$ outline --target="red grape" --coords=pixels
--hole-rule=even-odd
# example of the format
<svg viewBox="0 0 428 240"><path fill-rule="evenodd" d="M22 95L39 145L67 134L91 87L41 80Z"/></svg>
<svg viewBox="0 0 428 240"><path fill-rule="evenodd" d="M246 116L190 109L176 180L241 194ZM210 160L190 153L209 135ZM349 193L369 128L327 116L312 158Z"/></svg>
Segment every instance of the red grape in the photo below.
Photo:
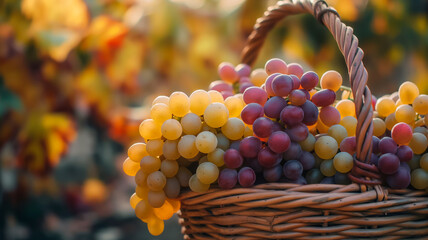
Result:
<svg viewBox="0 0 428 240"><path fill-rule="evenodd" d="M279 118L280 116L281 111L287 106L287 103L285 99L281 97L275 96L273 97L272 97L265 103L264 108L264 112L267 117L272 118Z"/></svg>
<svg viewBox="0 0 428 240"><path fill-rule="evenodd" d="M406 145L402 145L397 148L396 154L398 158L399 158L401 162L409 162L413 157L413 153L412 149L408 146Z"/></svg>
<svg viewBox="0 0 428 240"><path fill-rule="evenodd" d="M242 187L249 187L253 186L256 180L256 176L254 170L248 167L244 167L239 171L238 175L238 179L239 183Z"/></svg>
<svg viewBox="0 0 428 240"><path fill-rule="evenodd" d="M275 77L272 82L272 89L276 96L284 97L288 96L291 91L292 89L293 91L293 81L291 77L287 75L282 74Z"/></svg>
<svg viewBox="0 0 428 240"><path fill-rule="evenodd" d="M391 131L391 136L394 141L398 144L401 145L405 145L409 143L411 141L413 134L412 128L406 123L402 122L395 124Z"/></svg>
<svg viewBox="0 0 428 240"><path fill-rule="evenodd" d="M293 82L292 89L294 90L299 88L300 86L300 81L298 77L294 75L289 75L291 78Z"/></svg>
<svg viewBox="0 0 428 240"><path fill-rule="evenodd" d="M291 126L297 125L299 123L303 121L304 117L304 112L302 109L302 108L291 105L288 105L281 111L280 116L281 121L290 127Z"/></svg>
<svg viewBox="0 0 428 240"><path fill-rule="evenodd" d="M250 103L244 107L241 113L241 117L243 121L247 124L252 125L256 119L263 116L264 114L263 108L260 104L256 103Z"/></svg>
<svg viewBox="0 0 428 240"><path fill-rule="evenodd" d="M273 121L268 118L264 117L260 117L256 119L253 124L253 131L255 135L261 138L265 138L269 137L272 131L273 127Z"/></svg>
<svg viewBox="0 0 428 240"><path fill-rule="evenodd" d="M395 141L391 138L389 137L385 137L381 139L379 143L379 149L382 154L389 153L395 154L397 150L397 145Z"/></svg>
<svg viewBox="0 0 428 240"><path fill-rule="evenodd" d="M239 87L239 91L240 93L244 93L247 88L255 86L250 82L244 82L242 83L241 83Z"/></svg>
<svg viewBox="0 0 428 240"><path fill-rule="evenodd" d="M288 64L288 74L298 76L296 77L301 78L304 72L303 73L303 69L301 65L297 63L290 63L292 64Z"/></svg>
<svg viewBox="0 0 428 240"><path fill-rule="evenodd" d="M290 128L287 128L285 131L289 136L291 140L296 142L300 142L306 139L309 133L309 131L306 125L302 123L298 123Z"/></svg>
<svg viewBox="0 0 428 240"><path fill-rule="evenodd" d="M273 152L268 148L263 148L259 151L258 156L258 161L262 167L267 168L271 168L279 163L280 163L281 159L279 155L277 153Z"/></svg>
<svg viewBox="0 0 428 240"><path fill-rule="evenodd" d="M263 173L264 179L268 182L278 182L281 177L283 172L282 170L282 166L279 164L271 168L265 169L264 168Z"/></svg>
<svg viewBox="0 0 428 240"><path fill-rule="evenodd" d="M308 90L308 91L314 88L318 85L319 81L319 77L318 76L315 72L311 71L307 71L309 72L304 73L301 78L300 80L301 86L304 89Z"/></svg>
<svg viewBox="0 0 428 240"><path fill-rule="evenodd" d="M294 91L293 89L289 96L289 97L290 104L297 106L301 106L302 105L306 102L307 98L305 92L302 91L304 90L299 89L295 89Z"/></svg>
<svg viewBox="0 0 428 240"><path fill-rule="evenodd" d="M300 177L303 172L303 167L301 163L299 161L295 160L292 160L288 161L284 164L283 169L284 176L288 179L292 180L296 180Z"/></svg>
<svg viewBox="0 0 428 240"><path fill-rule="evenodd" d="M247 137L241 140L239 147L239 151L243 157L248 158L255 158L258 156L258 152L259 152L262 146L262 145L261 141L257 138L252 136L248 137Z"/></svg>
<svg viewBox="0 0 428 240"><path fill-rule="evenodd" d="M301 146L297 143L292 141L288 149L284 152L283 156L285 160L295 160L299 159L302 153L302 151Z"/></svg>
<svg viewBox="0 0 428 240"><path fill-rule="evenodd" d="M265 65L265 69L266 73L270 75L270 74L277 73L287 74L288 70L287 69L287 64L282 60L278 58L275 58L268 60Z"/></svg>
<svg viewBox="0 0 428 240"><path fill-rule="evenodd" d="M266 80L265 83L265 89L269 97L271 96L275 96L275 94L272 88L272 81L273 81L275 77L280 75L280 73L275 73L270 75L269 75Z"/></svg>
<svg viewBox="0 0 428 240"><path fill-rule="evenodd" d="M266 102L268 97L266 91L263 89L262 88L253 86L246 89L243 94L243 99L246 104L253 103L257 103L263 106Z"/></svg>
<svg viewBox="0 0 428 240"><path fill-rule="evenodd" d="M386 153L382 155L381 155L378 161L378 166L380 171L385 174L393 174L397 172L400 165L400 161L398 157L395 155L391 153Z"/></svg>
<svg viewBox="0 0 428 240"><path fill-rule="evenodd" d="M271 150L276 153L282 153L286 151L289 147L291 142L289 137L286 132L281 131L277 131L272 133L268 140L268 145Z"/></svg>
<svg viewBox="0 0 428 240"><path fill-rule="evenodd" d="M355 153L356 149L356 140L355 136L350 136L352 137L348 137L344 138L340 144L340 151L343 152L347 152L352 155Z"/></svg>
<svg viewBox="0 0 428 240"><path fill-rule="evenodd" d="M317 122L318 118L318 113L319 113L318 109L315 104L314 105L311 101L307 100L301 107L304 113L304 117L302 121L305 124L309 126L314 124Z"/></svg>
<svg viewBox="0 0 428 240"><path fill-rule="evenodd" d="M299 159L298 159L301 164L302 164L304 172L305 171L312 169L315 165L315 157L309 152L303 151Z"/></svg>
<svg viewBox="0 0 428 240"><path fill-rule="evenodd" d="M225 151L224 156L224 162L227 168L229 168L233 169L241 167L243 163L243 158L240 154L238 150L234 149L229 149Z"/></svg>
<svg viewBox="0 0 428 240"><path fill-rule="evenodd" d="M251 67L249 65L241 63L242 64L238 64L235 68L235 72L236 71L240 78L246 77L250 77L251 71Z"/></svg>
<svg viewBox="0 0 428 240"><path fill-rule="evenodd" d="M230 169L226 168L222 170L221 171L218 178L218 184L220 188L225 189L229 189L233 188L237 184L238 178L238 174L236 170L234 169Z"/></svg>
<svg viewBox="0 0 428 240"><path fill-rule="evenodd" d="M221 79L227 82L233 83L235 82L239 79L239 75L238 74L235 70L235 67L230 63L224 62L220 64L218 68L218 73Z"/></svg>
<svg viewBox="0 0 428 240"><path fill-rule="evenodd" d="M329 89L324 89L320 91L315 93L312 97L311 100L316 106L321 107L325 107L330 105L333 104L336 98L336 93L333 91Z"/></svg>
<svg viewBox="0 0 428 240"><path fill-rule="evenodd" d="M226 91L233 92L233 86L221 80L216 80L218 81L213 81L209 86L209 90L215 90L219 92Z"/></svg>
<svg viewBox="0 0 428 240"><path fill-rule="evenodd" d="M403 189L408 187L411 181L411 179L410 170L405 167L401 167L400 165L397 172L391 175L386 176L386 181L389 186L394 189Z"/></svg>

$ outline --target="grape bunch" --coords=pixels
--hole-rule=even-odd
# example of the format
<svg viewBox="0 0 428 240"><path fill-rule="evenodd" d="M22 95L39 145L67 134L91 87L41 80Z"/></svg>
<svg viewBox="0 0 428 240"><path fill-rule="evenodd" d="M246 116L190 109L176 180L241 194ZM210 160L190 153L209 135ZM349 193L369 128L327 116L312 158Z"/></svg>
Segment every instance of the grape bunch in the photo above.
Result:
<svg viewBox="0 0 428 240"><path fill-rule="evenodd" d="M256 184L271 182L283 182L301 184L351 184L348 175L354 167L356 147L356 131L357 121L352 93L349 88L342 86L342 77L337 71L327 71L320 77L313 71L306 71L297 63L286 64L283 60L275 58L267 61L264 68L252 69L243 63L235 66L229 63L220 64L218 70L221 79L211 83L208 91L196 90L189 96L182 92L174 92L169 96L159 96L153 101L150 113L151 118L142 121L139 130L144 142L136 143L128 149L128 158L122 163L125 174L135 177L136 189L130 200L131 205L135 210L136 216L146 223L151 234L158 235L164 231L164 221L170 218L180 207L179 195L183 191L206 192L211 188L230 189L236 187L250 187ZM399 93L373 100L372 105L376 109L374 120L373 153L370 161L380 169L386 184L393 188L405 188L411 185L417 189L428 189L427 123L424 115L428 113L428 97L420 94L415 85L407 82L400 87Z"/></svg>

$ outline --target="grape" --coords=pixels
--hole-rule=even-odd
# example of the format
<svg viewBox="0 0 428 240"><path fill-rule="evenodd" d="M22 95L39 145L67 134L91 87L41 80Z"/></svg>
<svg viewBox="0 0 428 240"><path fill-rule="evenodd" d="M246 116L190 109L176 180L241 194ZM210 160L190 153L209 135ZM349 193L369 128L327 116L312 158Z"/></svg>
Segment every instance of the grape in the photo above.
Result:
<svg viewBox="0 0 428 240"><path fill-rule="evenodd" d="M167 119L162 125L161 130L163 137L164 137L169 140L175 140L179 138L181 136L182 132L182 128L181 123L174 119Z"/></svg>
<svg viewBox="0 0 428 240"><path fill-rule="evenodd" d="M403 104L412 104L414 100L419 94L419 90L417 86L414 83L407 81L403 83L402 83L399 88L399 95L400 99Z"/></svg>
<svg viewBox="0 0 428 240"><path fill-rule="evenodd" d="M140 162L142 158L148 155L147 151L146 150L146 144L144 143L136 143L129 147L128 152L128 156L131 160L136 162Z"/></svg>
<svg viewBox="0 0 428 240"><path fill-rule="evenodd" d="M284 131L284 128L283 127L279 122L273 121L272 132L271 130L272 134L274 132L280 131Z"/></svg>
<svg viewBox="0 0 428 240"><path fill-rule="evenodd" d="M157 97L153 100L152 105L153 106L158 103L162 103L167 105L168 107L169 105L169 98L168 96L164 96L162 95Z"/></svg>
<svg viewBox="0 0 428 240"><path fill-rule="evenodd" d="M336 173L336 169L334 168L333 159L328 159L330 160L325 160L321 163L320 168L321 173L325 176L330 177L334 176Z"/></svg>
<svg viewBox="0 0 428 240"><path fill-rule="evenodd" d="M416 113L412 106L406 105L402 105L397 107L395 113L395 117L398 122L403 122L409 124L415 123Z"/></svg>
<svg viewBox="0 0 428 240"><path fill-rule="evenodd" d="M341 123L341 119L339 111L335 108L331 106L325 106L327 107L322 107L320 111L319 116L321 120L325 125L330 127L330 126Z"/></svg>
<svg viewBox="0 0 428 240"><path fill-rule="evenodd" d="M209 90L208 93L210 97L212 102L214 103L215 102L224 103L224 99L222 95L219 91L213 90Z"/></svg>
<svg viewBox="0 0 428 240"><path fill-rule="evenodd" d="M235 70L240 78L247 77L249 77L251 73L251 67L249 65L242 63L240 64L238 64L235 68Z"/></svg>
<svg viewBox="0 0 428 240"><path fill-rule="evenodd" d="M407 188L410 184L411 179L410 178L410 170L409 170L404 167L399 167L398 171L395 173L391 175L387 175L386 177L386 181L389 186L394 189L402 189Z"/></svg>
<svg viewBox="0 0 428 240"><path fill-rule="evenodd" d="M234 169L230 169L226 168L221 171L218 178L218 184L220 188L225 189L229 189L233 188L237 184L238 178L238 174L236 170Z"/></svg>
<svg viewBox="0 0 428 240"><path fill-rule="evenodd" d="M395 117L395 113L391 113L393 114L388 115L385 119L386 128L389 130L393 130L391 129L398 123Z"/></svg>
<svg viewBox="0 0 428 240"><path fill-rule="evenodd" d="M428 153L426 153L424 154L420 157L419 163L419 166L426 171L428 171Z"/></svg>
<svg viewBox="0 0 428 240"><path fill-rule="evenodd" d="M273 58L273 59L268 60L265 65L265 70L268 75L270 75L274 73L278 73L287 74L287 64L282 60L277 58Z"/></svg>
<svg viewBox="0 0 428 240"><path fill-rule="evenodd" d="M300 176L299 175L298 179L295 180L285 179L285 182L290 183L302 185L306 185L307 183L306 179L304 177Z"/></svg>
<svg viewBox="0 0 428 240"><path fill-rule="evenodd" d="M230 147L230 149L234 149L239 151L239 147L241 142L242 141L239 140L231 142Z"/></svg>
<svg viewBox="0 0 428 240"><path fill-rule="evenodd" d="M237 140L242 138L244 134L245 128L245 126L242 120L238 118L232 117L233 118L229 118L225 125L224 124L221 128L221 131L228 139L233 140Z"/></svg>
<svg viewBox="0 0 428 240"><path fill-rule="evenodd" d="M165 175L161 172L160 171L156 171L151 173L150 173L147 178L147 184L148 188L152 191L161 191L165 185L166 183L166 179Z"/></svg>
<svg viewBox="0 0 428 240"><path fill-rule="evenodd" d="M386 125L384 121L382 119L378 118L373 118L373 135L379 137L380 137L385 133L386 129Z"/></svg>
<svg viewBox="0 0 428 240"><path fill-rule="evenodd" d="M288 149L284 152L283 156L285 160L295 160L299 159L302 153L302 150L299 144L295 142L291 142Z"/></svg>
<svg viewBox="0 0 428 240"><path fill-rule="evenodd" d="M380 171L385 174L393 174L397 172L400 165L400 161L398 157L395 155L391 153L386 153L382 155L381 155L378 161L378 166Z"/></svg>
<svg viewBox="0 0 428 240"><path fill-rule="evenodd" d="M304 93L305 93L307 101L308 100L310 100L312 96L316 93L316 90L314 89L310 90L310 93L309 91L304 89L299 89Z"/></svg>
<svg viewBox="0 0 428 240"><path fill-rule="evenodd" d="M136 195L140 198L143 199L147 199L148 194L149 190L147 186L142 187L137 185L137 186L135 190Z"/></svg>
<svg viewBox="0 0 428 240"><path fill-rule="evenodd" d="M425 170L421 168L420 168L413 170L411 174L411 183L414 188L422 190L428 188L428 171Z"/></svg>
<svg viewBox="0 0 428 240"><path fill-rule="evenodd" d="M301 78L304 72L303 73L303 69L301 65L297 63L292 63L287 66L288 68L288 74L290 75L294 75L298 77L299 78Z"/></svg>
<svg viewBox="0 0 428 240"><path fill-rule="evenodd" d="M308 129L306 125L302 123L299 123L299 124L292 126L292 127L285 130L286 132L289 136L292 141L298 142L302 141L306 139L309 133Z"/></svg>
<svg viewBox="0 0 428 240"><path fill-rule="evenodd" d="M373 153L372 154L370 159L370 163L376 165L377 167L378 163L378 159L379 159L377 155Z"/></svg>
<svg viewBox="0 0 428 240"><path fill-rule="evenodd" d="M164 142L160 139L154 139L152 140L148 140L147 142L146 149L147 153L152 156L158 156L162 155L163 151L163 146Z"/></svg>
<svg viewBox="0 0 428 240"><path fill-rule="evenodd" d="M409 146L403 145L397 148L396 154L400 161L403 162L409 162L413 157L413 153L412 149Z"/></svg>
<svg viewBox="0 0 428 240"><path fill-rule="evenodd" d="M336 93L333 91L329 89L324 89L320 91L319 91L312 96L311 100L316 106L321 107L325 107L330 105L333 104L336 98Z"/></svg>
<svg viewBox="0 0 428 240"><path fill-rule="evenodd" d="M281 159L279 155L277 153L273 152L268 148L263 148L259 151L258 156L258 160L261 166L265 168L271 168L279 163Z"/></svg>
<svg viewBox="0 0 428 240"><path fill-rule="evenodd" d="M174 213L172 205L166 200L164 204L159 208L155 208L153 209L155 214L157 218L163 220L167 220L171 218Z"/></svg>
<svg viewBox="0 0 428 240"><path fill-rule="evenodd" d="M350 136L352 137L346 137L345 140L344 138L340 144L340 151L342 152L346 152L352 155L355 153L356 149L356 137L354 136Z"/></svg>
<svg viewBox="0 0 428 240"><path fill-rule="evenodd" d="M240 141L239 150L240 154L245 158L255 158L258 156L258 152L259 152L262 146L262 144L260 140L258 138L254 137L247 137Z"/></svg>
<svg viewBox="0 0 428 240"><path fill-rule="evenodd" d="M219 133L216 135L217 139L217 147L225 151L229 148L230 144L230 142L228 138L224 135L221 133Z"/></svg>
<svg viewBox="0 0 428 240"><path fill-rule="evenodd" d="M302 108L291 105L287 106L281 111L280 116L281 121L284 123L288 126L293 126L303 121L304 117L304 112L302 109Z"/></svg>
<svg viewBox="0 0 428 240"><path fill-rule="evenodd" d="M175 177L171 177L173 178L167 178L166 184L164 188L165 193L167 197L168 198L173 199L178 197L180 193L180 184L179 180Z"/></svg>
<svg viewBox="0 0 428 240"><path fill-rule="evenodd" d="M334 177L327 177L325 178L319 183L324 184L335 184L334 179Z"/></svg>
<svg viewBox="0 0 428 240"><path fill-rule="evenodd" d="M412 138L412 129L408 124L404 123L398 123L392 128L391 132L391 136L394 141L398 144L401 145L405 145L409 144Z"/></svg>
<svg viewBox="0 0 428 240"><path fill-rule="evenodd" d="M301 164L302 164L304 172L305 171L312 169L315 165L315 157L309 152L303 151L299 159L298 159Z"/></svg>
<svg viewBox="0 0 428 240"><path fill-rule="evenodd" d="M240 78L235 70L235 68L231 63L225 62L223 62L219 65L218 69L218 73L221 79L227 82L233 83L237 81Z"/></svg>
<svg viewBox="0 0 428 240"><path fill-rule="evenodd" d="M172 114L170 110L168 105L163 103L156 103L156 104L152 106L150 113L151 116L154 121L160 124L167 120L172 118Z"/></svg>
<svg viewBox="0 0 428 240"><path fill-rule="evenodd" d="M165 176L169 178L173 177L177 174L179 167L179 165L177 161L173 160L163 160L160 167L161 171Z"/></svg>
<svg viewBox="0 0 428 240"><path fill-rule="evenodd" d="M240 84L239 87L239 91L240 93L244 93L247 88L255 86L251 83L249 82L244 82Z"/></svg>
<svg viewBox="0 0 428 240"><path fill-rule="evenodd" d="M214 90L220 92L220 93L224 91L233 92L233 88L232 85L221 80L219 80L211 82L209 86L209 90Z"/></svg>
<svg viewBox="0 0 428 240"><path fill-rule="evenodd" d="M150 234L153 236L158 236L163 233L164 229L164 224L163 220L156 218L155 217L152 221L148 221L147 226L148 229Z"/></svg>
<svg viewBox="0 0 428 240"><path fill-rule="evenodd" d="M176 177L178 180L180 184L180 186L184 187L188 187L190 177L192 176L192 173L186 168L182 166L180 166L178 171L176 175Z"/></svg>
<svg viewBox="0 0 428 240"><path fill-rule="evenodd" d="M264 168L263 173L264 179L268 182L278 182L282 175L283 169L282 171L282 166L279 164L271 168L265 169Z"/></svg>
<svg viewBox="0 0 428 240"><path fill-rule="evenodd" d="M188 113L183 117L181 119L182 130L185 134L190 135L194 135L198 134L201 130L202 124L201 120L199 116L193 113Z"/></svg>
<svg viewBox="0 0 428 240"><path fill-rule="evenodd" d="M309 72L304 73L301 78L300 80L301 82L301 87L304 89L309 91L310 90L314 88L318 85L319 79L318 75L315 72L311 71L307 71Z"/></svg>
<svg viewBox="0 0 428 240"><path fill-rule="evenodd" d="M135 210L136 206L142 199L138 197L136 193L134 193L130 198L130 203L131 207Z"/></svg>
<svg viewBox="0 0 428 240"><path fill-rule="evenodd" d="M197 176L197 174L195 174L191 176L189 180L189 185L190 189L194 192L201 193L205 192L209 190L210 184L205 184L201 182Z"/></svg>
<svg viewBox="0 0 428 240"><path fill-rule="evenodd" d="M348 175L343 173L337 172L336 173L334 176L334 180L335 184L338 184L347 185L352 183L348 176L346 176Z"/></svg>
<svg viewBox="0 0 428 240"><path fill-rule="evenodd" d="M224 158L223 160L224 154L225 152L221 149L220 148L216 148L213 152L208 153L207 157L209 162L210 162L214 163L217 167L222 167L224 164Z"/></svg>
<svg viewBox="0 0 428 240"><path fill-rule="evenodd" d="M203 131L197 135L195 143L198 150L203 153L208 153L213 151L216 149L218 141L216 135L208 131Z"/></svg>
<svg viewBox="0 0 428 240"><path fill-rule="evenodd" d="M307 138L299 143L299 144L304 151L311 152L314 150L314 145L316 141L315 137L311 134L309 133Z"/></svg>
<svg viewBox="0 0 428 240"><path fill-rule="evenodd" d="M241 117L243 121L247 124L252 125L257 118L262 117L264 113L263 108L260 104L254 103L250 103L244 107L241 113Z"/></svg>
<svg viewBox="0 0 428 240"><path fill-rule="evenodd" d="M380 117L386 117L391 114L395 112L395 107L396 109L395 103L392 99L384 97L382 97L377 100L375 108L378 113Z"/></svg>
<svg viewBox="0 0 428 240"><path fill-rule="evenodd" d="M159 170L161 165L161 160L157 157L149 156L145 156L141 161L140 163L141 169L144 173L150 174L151 173Z"/></svg>
<svg viewBox="0 0 428 240"><path fill-rule="evenodd" d="M166 140L163 145L163 155L166 159L171 160L176 160L180 157L180 153L178 152L177 143L178 145L178 140Z"/></svg>
<svg viewBox="0 0 428 240"><path fill-rule="evenodd" d="M321 88L331 90L335 92L339 90L342 84L342 76L337 72L333 70L332 70L325 72L322 76L320 82Z"/></svg>
<svg viewBox="0 0 428 240"><path fill-rule="evenodd" d="M348 117L344 117L340 122L340 125L344 126L346 129L348 133L348 136L355 136L356 134L357 119L356 118L351 116L346 116Z"/></svg>
<svg viewBox="0 0 428 240"><path fill-rule="evenodd" d="M148 196L147 198L148 202L152 207L157 208L161 207L165 202L166 198L166 196L163 190L159 191L150 191L148 192Z"/></svg>
<svg viewBox="0 0 428 240"><path fill-rule="evenodd" d="M268 100L264 106L264 112L267 117L272 118L279 118L280 116L281 111L287 106L287 103L285 99L281 97L275 96Z"/></svg>
<svg viewBox="0 0 428 240"><path fill-rule="evenodd" d="M352 170L353 166L353 156L346 152L339 152L334 156L333 163L334 167L338 172L343 173L347 173Z"/></svg>
<svg viewBox="0 0 428 240"><path fill-rule="evenodd" d="M428 129L424 127L420 126L421 127L415 127L413 130L414 133L421 133L427 137L428 137Z"/></svg>
<svg viewBox="0 0 428 240"><path fill-rule="evenodd" d="M224 103L227 108L228 108L230 118L231 117L239 117L243 108L245 104L244 103L239 97L235 96L231 96L226 99Z"/></svg>
<svg viewBox="0 0 428 240"><path fill-rule="evenodd" d="M270 75L266 78L265 87L265 89L269 97L274 96L275 96L275 94L272 88L272 82L276 76L282 75L279 73L275 73Z"/></svg>
<svg viewBox="0 0 428 240"><path fill-rule="evenodd" d="M318 109L311 101L307 100L301 107L304 113L304 117L302 121L302 123L303 123L309 126L310 125L312 125L316 123L318 119Z"/></svg>
<svg viewBox="0 0 428 240"><path fill-rule="evenodd" d="M243 94L243 99L246 104L255 103L257 103L261 105L263 107L266 102L268 97L266 91L263 89L259 87L248 87Z"/></svg>
<svg viewBox="0 0 428 240"><path fill-rule="evenodd" d="M190 110L191 112L196 114L197 115L201 115L203 114L206 107L212 102L211 97L209 93L203 90L196 90L191 94L189 98L190 106Z"/></svg>
<svg viewBox="0 0 428 240"><path fill-rule="evenodd" d="M221 103L212 103L205 109L204 116L204 120L206 124L210 127L214 128L218 128L224 125L227 121L229 117L229 112L225 105Z"/></svg>
<svg viewBox="0 0 428 240"><path fill-rule="evenodd" d="M379 143L379 149L382 154L386 153L390 153L395 154L397 150L397 145L395 141L391 138L389 137L385 137L381 139Z"/></svg>
<svg viewBox="0 0 428 240"><path fill-rule="evenodd" d="M319 133L322 134L328 133L328 131L329 127L324 124L321 120L320 118L319 118L315 126Z"/></svg>
<svg viewBox="0 0 428 240"><path fill-rule="evenodd" d="M428 95L422 94L418 96L413 100L413 101L412 105L414 109L417 113L421 115L425 115L428 114Z"/></svg>
<svg viewBox="0 0 428 240"><path fill-rule="evenodd" d="M294 75L289 75L291 78L293 82L292 90L297 90L300 86L300 81L298 77Z"/></svg>
<svg viewBox="0 0 428 240"><path fill-rule="evenodd" d="M287 75L283 74L282 74L275 77L272 82L272 89L275 94L275 96L284 97L288 96L289 94L293 89L293 81L291 77Z"/></svg>
<svg viewBox="0 0 428 240"><path fill-rule="evenodd" d="M324 177L319 169L315 168L306 173L306 177L305 175L308 184L316 184L321 182L323 178Z"/></svg>
<svg viewBox="0 0 428 240"><path fill-rule="evenodd" d="M228 99L226 98L230 97L234 95L234 92L224 91L221 92L221 93L223 97L223 99Z"/></svg>
<svg viewBox="0 0 428 240"><path fill-rule="evenodd" d="M306 102L307 98L305 92L304 92L300 89L294 89L296 90L292 90L289 96L289 100L291 105L297 106L301 106L302 105Z"/></svg>
<svg viewBox="0 0 428 240"><path fill-rule="evenodd" d="M178 153L179 151L180 155L187 159L190 159L196 156L199 152L196 146L196 137L192 135L184 135L180 140L177 145Z"/></svg>
<svg viewBox="0 0 428 240"><path fill-rule="evenodd" d="M266 79L268 76L264 69L259 68L252 71L250 78L251 83L258 87L265 83Z"/></svg>
<svg viewBox="0 0 428 240"><path fill-rule="evenodd" d="M189 98L185 93L181 92L175 92L170 95L169 105L171 113L176 116L181 117L182 117L189 112L190 108L190 103Z"/></svg>
<svg viewBox="0 0 428 240"><path fill-rule="evenodd" d="M372 138L372 152L376 154L380 153L379 145L380 139L378 137L374 136Z"/></svg>
<svg viewBox="0 0 428 240"><path fill-rule="evenodd" d="M146 187L147 185L147 176L149 176L140 169L136 174L134 179L136 184L138 185L136 186Z"/></svg>
<svg viewBox="0 0 428 240"><path fill-rule="evenodd" d="M413 133L412 138L409 144L410 148L412 149L415 154L420 154L424 153L427 148L428 144L428 142L427 138L424 134L420 133Z"/></svg>
<svg viewBox="0 0 428 240"><path fill-rule="evenodd" d="M338 149L338 145L335 139L329 136L323 136L319 138L318 138L316 142L315 143L315 152L320 158L325 159L329 159L333 158L336 154Z"/></svg>
<svg viewBox="0 0 428 240"><path fill-rule="evenodd" d="M240 154L238 150L234 149L228 149L224 154L224 162L227 168L229 168L233 169L241 167L243 163L243 158Z"/></svg>
<svg viewBox="0 0 428 240"><path fill-rule="evenodd" d="M348 99L343 99L336 103L335 107L339 112L342 118L344 117L351 116L355 117L355 106L354 102Z"/></svg>
<svg viewBox="0 0 428 240"><path fill-rule="evenodd" d="M151 213L152 215L153 209L149 204L147 201L143 200L137 203L135 207L135 213L138 218L143 219L144 219L150 216Z"/></svg>
<svg viewBox="0 0 428 240"><path fill-rule="evenodd" d="M254 170L248 167L242 167L238 173L238 180L239 184L243 187L249 187L253 186L256 180L256 176Z"/></svg>
<svg viewBox="0 0 428 240"><path fill-rule="evenodd" d="M204 183L205 184L210 184L218 180L219 171L218 167L213 163L209 162L204 162L199 165L196 171L196 174L200 182Z"/></svg>
<svg viewBox="0 0 428 240"><path fill-rule="evenodd" d="M334 138L338 144L340 144L344 138L348 137L348 134L346 128L341 125L337 124L332 126L328 129L328 135Z"/></svg>
<svg viewBox="0 0 428 240"><path fill-rule="evenodd" d="M269 118L263 117L259 117L261 118L256 119L253 124L253 128L254 134L261 138L265 138L269 137L272 131L273 126L273 122Z"/></svg>
<svg viewBox="0 0 428 240"><path fill-rule="evenodd" d="M284 164L283 169L284 176L288 179L292 180L296 180L300 177L303 172L303 167L301 163L299 161L295 160L292 160L288 161Z"/></svg>
<svg viewBox="0 0 428 240"><path fill-rule="evenodd" d="M152 119L146 119L140 124L139 128L139 132L142 137L147 140L150 139L156 139L162 137L161 126Z"/></svg>
<svg viewBox="0 0 428 240"><path fill-rule="evenodd" d="M288 148L290 144L290 139L288 135L284 132L280 131L275 131L277 132L272 133L268 140L268 145L270 149L271 150L276 153L281 153L285 152Z"/></svg>
<svg viewBox="0 0 428 240"><path fill-rule="evenodd" d="M246 138L244 137L254 136L254 132L253 131L249 126L245 126L244 132L244 136L242 137ZM275 129L275 125L277 124L274 124L274 128L272 129Z"/></svg>

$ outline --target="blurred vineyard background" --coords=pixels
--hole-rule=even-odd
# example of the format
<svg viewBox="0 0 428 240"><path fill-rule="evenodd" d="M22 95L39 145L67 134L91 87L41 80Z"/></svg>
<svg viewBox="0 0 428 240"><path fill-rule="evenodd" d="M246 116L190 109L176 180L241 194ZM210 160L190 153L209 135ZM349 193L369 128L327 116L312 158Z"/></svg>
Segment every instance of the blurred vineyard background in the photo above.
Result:
<svg viewBox="0 0 428 240"><path fill-rule="evenodd" d="M134 191L134 180L120 171L126 150L133 142L141 141L138 131L138 124L148 116L152 100L158 95L168 95L177 89L188 93L199 88L207 89L210 82L217 79L217 65L224 60L238 65L241 51L256 19L270 5L276 2L271 0L50 0L2 0L0 4L0 157L1 161L0 214L0 239L94 239L99 240L122 239L182 239L177 217L168 222L164 234L156 238L149 235L144 224L136 218L129 204L129 197ZM365 54L364 61L369 73L369 86L376 97L396 90L401 82L414 81L424 93L428 93L428 2L424 0L326 0L340 12L343 21L353 27ZM328 69L335 69L346 76L345 62L328 32L309 16L296 16L285 21L270 34L256 66L270 58L277 57L302 64L306 70L312 69L321 74Z"/></svg>

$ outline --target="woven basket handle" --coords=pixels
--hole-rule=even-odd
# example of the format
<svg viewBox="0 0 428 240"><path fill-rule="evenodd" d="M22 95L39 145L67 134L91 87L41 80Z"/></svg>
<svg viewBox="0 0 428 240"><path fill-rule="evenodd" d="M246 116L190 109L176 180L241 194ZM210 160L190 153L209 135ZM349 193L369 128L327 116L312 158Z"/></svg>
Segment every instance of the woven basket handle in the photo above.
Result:
<svg viewBox="0 0 428 240"><path fill-rule="evenodd" d="M313 2L309 0L289 0L278 2L275 6L271 7L265 12L264 16L258 19L242 53L242 63L253 65L268 33L279 21L288 16L303 13L310 13L329 29L345 59L355 103L357 120L356 137L357 142L356 155L357 160L353 170L349 176L351 180L357 183L371 185L376 185L380 184L380 177L378 169L373 165L368 164L372 153L372 140L373 132L372 119L373 111L371 105L371 93L367 85L368 74L362 61L364 53L358 46L358 39L353 33L353 29L342 23L337 12L323 1L319 1Z"/></svg>

